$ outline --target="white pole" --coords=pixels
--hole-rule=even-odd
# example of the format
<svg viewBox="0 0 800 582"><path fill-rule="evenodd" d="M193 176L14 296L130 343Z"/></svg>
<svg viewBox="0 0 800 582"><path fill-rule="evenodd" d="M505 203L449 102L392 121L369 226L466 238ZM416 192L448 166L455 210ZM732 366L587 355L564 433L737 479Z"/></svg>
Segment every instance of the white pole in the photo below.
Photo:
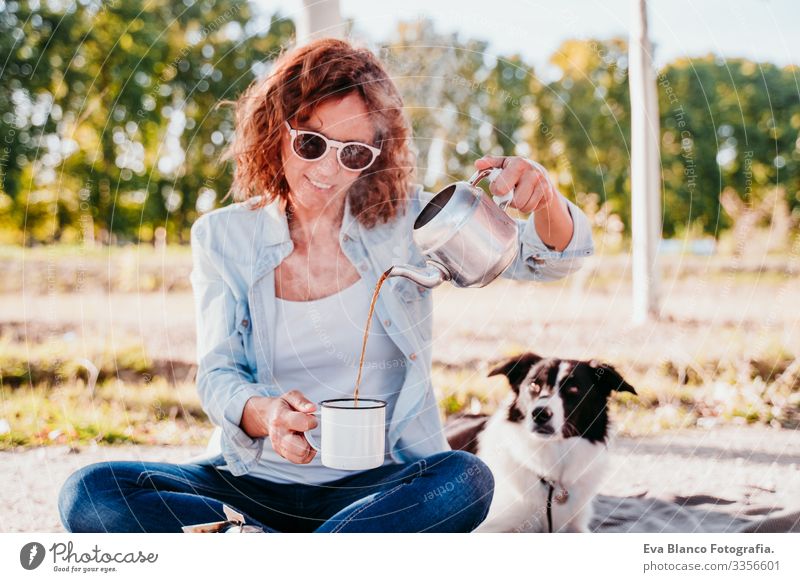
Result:
<svg viewBox="0 0 800 582"><path fill-rule="evenodd" d="M341 17L339 0L303 0L304 9L298 23L297 34L297 45L304 44L318 38L329 37L344 38L346 35L345 24Z"/></svg>
<svg viewBox="0 0 800 582"><path fill-rule="evenodd" d="M659 143L660 129L655 76L652 66L652 51L648 36L646 0L631 0L632 14L632 24L629 45L629 78L631 109L632 257L633 291L633 322L638 325L659 317L659 306L657 252L661 234L661 189Z"/></svg>

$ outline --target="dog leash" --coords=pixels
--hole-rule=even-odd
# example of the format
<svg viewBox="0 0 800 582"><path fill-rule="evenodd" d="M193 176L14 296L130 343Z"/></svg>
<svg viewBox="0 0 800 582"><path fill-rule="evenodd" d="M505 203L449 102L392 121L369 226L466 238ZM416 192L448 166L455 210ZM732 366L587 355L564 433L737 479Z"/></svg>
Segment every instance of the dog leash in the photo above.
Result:
<svg viewBox="0 0 800 582"><path fill-rule="evenodd" d="M555 490L555 483L540 476L540 481L544 486L548 487L547 511L548 533L553 533L552 514L552 508L553 494ZM562 488L560 493L556 498L556 503L563 504L568 500L569 495L567 490Z"/></svg>
<svg viewBox="0 0 800 582"><path fill-rule="evenodd" d="M540 480L545 486L549 488L548 495L547 506L548 533L553 533L552 524L552 498L554 490L553 484L547 481L543 478L540 478Z"/></svg>

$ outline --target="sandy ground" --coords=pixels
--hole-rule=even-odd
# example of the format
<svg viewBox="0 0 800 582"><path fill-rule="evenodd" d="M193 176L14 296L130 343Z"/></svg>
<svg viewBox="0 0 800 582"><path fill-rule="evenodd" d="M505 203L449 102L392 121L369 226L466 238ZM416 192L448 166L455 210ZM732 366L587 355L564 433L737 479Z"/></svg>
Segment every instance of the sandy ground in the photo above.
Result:
<svg viewBox="0 0 800 582"><path fill-rule="evenodd" d="M750 521L800 510L800 434L792 431L750 427L675 432L651 438L619 438L612 444L612 463L602 488L595 525L599 531L727 531L739 529ZM57 497L62 484L73 471L89 463L120 460L144 460L164 462L184 462L202 451L202 447L86 447L74 452L66 447L53 447L0 454L0 532L64 532L58 516Z"/></svg>

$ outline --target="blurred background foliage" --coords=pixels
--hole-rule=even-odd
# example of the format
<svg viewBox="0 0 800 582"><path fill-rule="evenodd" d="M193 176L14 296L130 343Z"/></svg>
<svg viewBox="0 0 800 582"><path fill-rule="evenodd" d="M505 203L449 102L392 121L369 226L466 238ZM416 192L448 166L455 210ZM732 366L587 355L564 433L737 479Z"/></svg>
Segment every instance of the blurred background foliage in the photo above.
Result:
<svg viewBox="0 0 800 582"><path fill-rule="evenodd" d="M220 152L233 135L231 109L217 106L221 100L236 98L254 78L266 74L281 48L291 46L295 24L278 14L263 14L243 0L150 0L145 11L139 3L113 1L0 1L0 243L30 245L58 242L112 244L152 242L159 237L168 242L188 243L190 226L199 214L220 205L230 183L231 166L219 163ZM495 55L486 41L438 33L429 21L399 22L395 34L376 48L403 94L414 133L419 181L431 190L471 174L473 160L483 154L522 155L536 159L550 169L565 195L583 205L599 227L616 233L623 242L630 227L630 127L626 39L566 40L549 58L554 72L545 79L517 55ZM800 106L796 68L711 56L671 61L658 73L662 139L663 235L720 237L743 218L770 223L779 214L788 239L800 215Z"/></svg>

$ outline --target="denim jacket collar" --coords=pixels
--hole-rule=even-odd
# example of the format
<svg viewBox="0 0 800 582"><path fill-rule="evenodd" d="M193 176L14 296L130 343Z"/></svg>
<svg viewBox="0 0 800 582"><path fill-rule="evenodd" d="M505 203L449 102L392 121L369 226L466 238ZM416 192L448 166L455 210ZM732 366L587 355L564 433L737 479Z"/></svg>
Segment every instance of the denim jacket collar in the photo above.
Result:
<svg viewBox="0 0 800 582"><path fill-rule="evenodd" d="M290 234L286 212L282 207L281 201L276 199L262 209L259 218L256 236L257 256L254 275L255 280L259 279L262 275L272 270L291 252L293 245ZM345 199L344 211L339 237L340 243L347 238L360 241L362 232L356 219L352 214L349 194ZM287 245L287 252L277 254L273 248L280 245ZM252 205L261 197L248 200Z"/></svg>
<svg viewBox="0 0 800 582"><path fill-rule="evenodd" d="M281 207L281 201L277 199L263 207L262 212L271 219L269 229L263 228L258 231L263 238L261 246L273 246L290 241L290 235L286 213ZM342 222L340 229L340 238L347 235L353 238L360 238L358 222L352 214L349 194L345 199L344 210Z"/></svg>

